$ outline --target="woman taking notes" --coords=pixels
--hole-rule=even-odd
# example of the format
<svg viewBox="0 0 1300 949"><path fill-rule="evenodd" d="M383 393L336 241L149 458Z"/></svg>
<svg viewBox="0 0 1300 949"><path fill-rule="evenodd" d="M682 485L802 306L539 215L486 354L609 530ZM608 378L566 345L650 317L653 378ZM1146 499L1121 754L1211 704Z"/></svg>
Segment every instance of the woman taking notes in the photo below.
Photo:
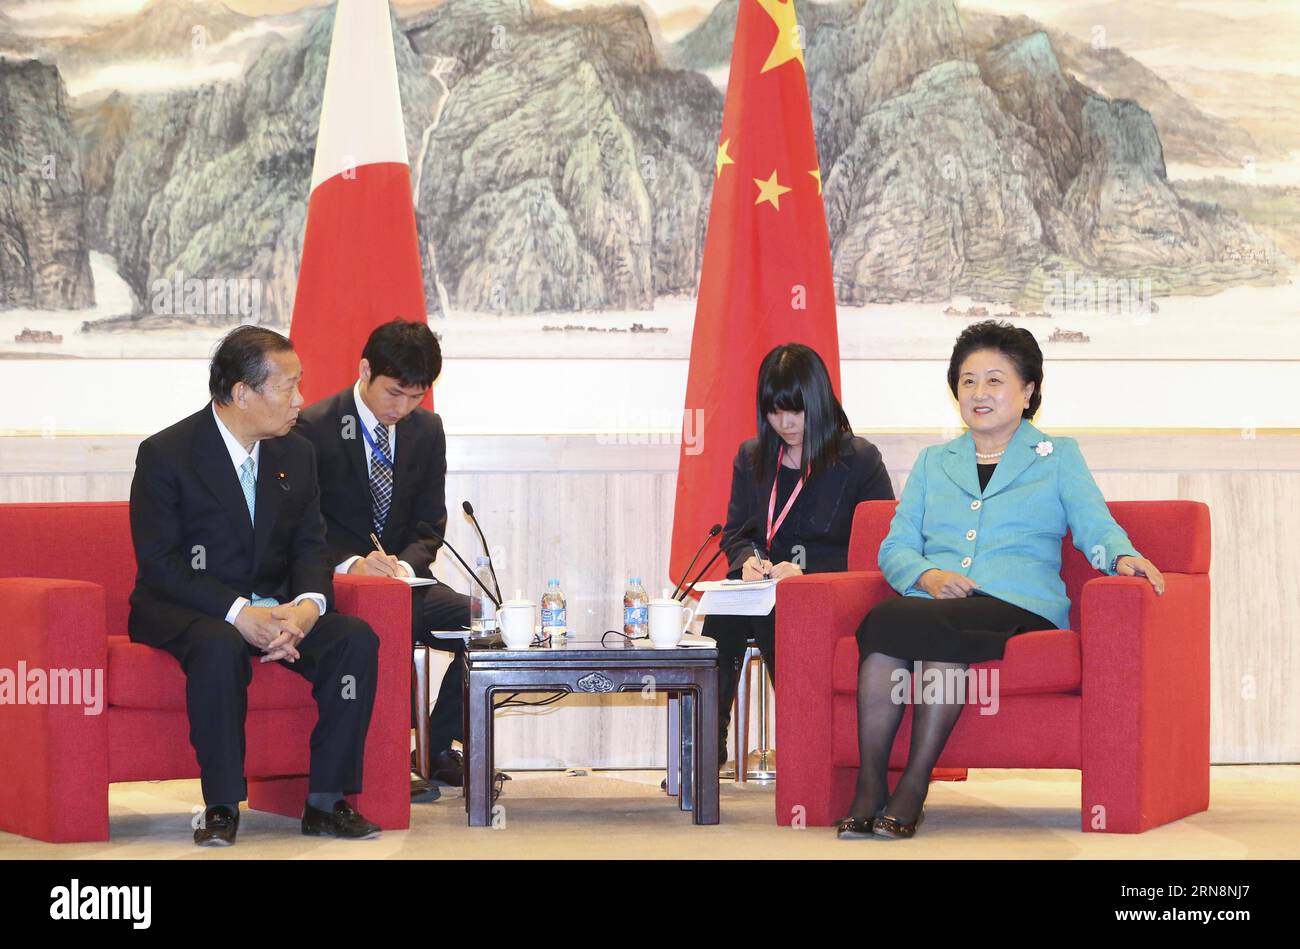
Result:
<svg viewBox="0 0 1300 949"><path fill-rule="evenodd" d="M859 775L850 815L838 823L839 837L911 837L921 822L931 772L964 705L950 687L940 701L915 704L909 761L891 797L887 783L888 757L905 708L895 689L919 665L924 681L934 681L933 669L949 686L970 663L1003 658L1006 639L1025 631L1068 627L1069 605L1060 575L1062 538L1069 529L1076 547L1106 574L1145 576L1159 595L1165 583L1156 567L1141 556L1111 515L1074 439L1046 436L1029 422L1041 403L1042 354L1031 332L990 320L970 326L957 338L947 378L968 432L946 444L927 447L918 457L877 558L887 582L903 596L885 601L869 613L857 632L861 660L858 683Z"/></svg>
<svg viewBox="0 0 1300 949"><path fill-rule="evenodd" d="M729 577L749 580L846 570L849 537L855 508L862 500L894 498L892 488L878 449L865 439L853 436L849 422L834 393L824 362L815 351L801 344L785 344L770 351L759 368L756 404L757 437L744 441L735 457L727 517L721 541L729 559ZM727 727L738 678L738 664L751 637L757 642L771 674L775 676L775 611L763 616L709 615L702 632L717 641L719 653L720 764L726 760Z"/></svg>

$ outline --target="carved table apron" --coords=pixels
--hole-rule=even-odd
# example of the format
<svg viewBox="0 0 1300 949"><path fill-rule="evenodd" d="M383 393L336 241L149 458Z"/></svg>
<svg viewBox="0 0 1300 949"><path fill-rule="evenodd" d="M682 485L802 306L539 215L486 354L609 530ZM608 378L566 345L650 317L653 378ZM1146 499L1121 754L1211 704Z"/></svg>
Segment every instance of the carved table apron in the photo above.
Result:
<svg viewBox="0 0 1300 949"><path fill-rule="evenodd" d="M609 693L647 690L666 693L668 701L668 794L679 798L680 809L692 811L695 824L719 824L717 665L717 648L626 648L621 641L605 647L596 641L523 649L479 648L472 641L466 653L467 673L464 678L465 800L469 826L492 826L492 780L494 773L494 697L499 693L524 692Z"/></svg>

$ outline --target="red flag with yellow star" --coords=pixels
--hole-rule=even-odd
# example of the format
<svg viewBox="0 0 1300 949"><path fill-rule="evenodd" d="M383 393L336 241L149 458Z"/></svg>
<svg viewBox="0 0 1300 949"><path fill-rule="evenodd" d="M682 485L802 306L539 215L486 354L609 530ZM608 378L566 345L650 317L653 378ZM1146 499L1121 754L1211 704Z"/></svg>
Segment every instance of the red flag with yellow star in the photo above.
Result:
<svg viewBox="0 0 1300 949"><path fill-rule="evenodd" d="M694 324L678 475L670 567L674 580L680 579L711 525L725 520L733 461L740 442L755 435L757 372L763 357L778 344L800 342L816 350L826 363L835 391L839 394L839 353L832 265L800 32L793 0L740 0ZM726 556L722 556L708 576L725 575Z"/></svg>

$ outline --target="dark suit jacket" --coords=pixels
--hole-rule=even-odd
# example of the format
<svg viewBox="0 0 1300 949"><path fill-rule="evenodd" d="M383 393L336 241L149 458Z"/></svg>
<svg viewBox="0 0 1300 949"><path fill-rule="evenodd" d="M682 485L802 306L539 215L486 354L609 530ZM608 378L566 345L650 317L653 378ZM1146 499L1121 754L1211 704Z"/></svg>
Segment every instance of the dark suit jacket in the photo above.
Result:
<svg viewBox="0 0 1300 949"><path fill-rule="evenodd" d="M808 480L774 540L773 561L789 560L792 548L801 545L805 550L804 573L844 571L847 567L847 553L854 512L858 503L867 500L888 500L894 497L892 486L878 449L866 439L845 433L841 436L839 461L816 478ZM768 507L776 471L758 484L753 461L759 440L755 438L743 442L734 460L730 500L722 540L728 556L730 576L739 576L744 562L754 553L751 546L742 542L741 528L754 515L757 524L748 536L764 549Z"/></svg>
<svg viewBox="0 0 1300 949"><path fill-rule="evenodd" d="M333 604L332 574L325 557L325 530L321 515L312 444L295 434L260 441L254 529L239 480L209 405L193 415L146 439L139 447L130 496L130 520L138 570L128 623L131 639L156 646L181 633L201 615L223 620L237 597L268 596L286 603L303 593L318 592Z"/></svg>
<svg viewBox="0 0 1300 949"><path fill-rule="evenodd" d="M360 416L350 387L301 411L296 429L315 445L331 569L351 556L365 556L375 548L368 537L372 530L371 500L368 463ZM420 539L416 525L423 520L442 536L446 529L447 513L445 502L446 441L440 416L419 407L396 425L396 453L392 501L380 540L385 551L409 563L419 576L427 576L441 544Z"/></svg>

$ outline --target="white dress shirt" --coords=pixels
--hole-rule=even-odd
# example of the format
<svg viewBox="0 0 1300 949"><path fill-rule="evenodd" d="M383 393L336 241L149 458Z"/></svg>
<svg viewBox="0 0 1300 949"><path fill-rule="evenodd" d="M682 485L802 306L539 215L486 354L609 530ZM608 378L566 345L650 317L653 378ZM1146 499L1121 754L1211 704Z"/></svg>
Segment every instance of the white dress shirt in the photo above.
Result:
<svg viewBox="0 0 1300 949"><path fill-rule="evenodd" d="M213 416L228 451L238 479L241 468L250 456L253 461L253 476L256 485L260 453L260 442L255 443L251 452L246 451L242 445L227 428L216 411L214 403L212 408ZM319 613L323 616L327 606L325 597L318 593L303 593L294 599L293 605L298 605L303 599L310 599L317 605ZM251 602L247 598L240 596L234 602L225 617L226 622L233 624L240 611Z"/></svg>
<svg viewBox="0 0 1300 949"><path fill-rule="evenodd" d="M379 421L362 399L358 380L354 385L353 394L359 417L359 422L372 437L375 428ZM388 435L388 459L395 464L396 456L396 426L385 425ZM348 573L353 564L363 558L354 555L346 559L335 567L335 573ZM368 476L374 454L368 438L361 436L365 447L366 471ZM404 568L407 576L414 577L416 573L410 563L399 559L399 564Z"/></svg>

